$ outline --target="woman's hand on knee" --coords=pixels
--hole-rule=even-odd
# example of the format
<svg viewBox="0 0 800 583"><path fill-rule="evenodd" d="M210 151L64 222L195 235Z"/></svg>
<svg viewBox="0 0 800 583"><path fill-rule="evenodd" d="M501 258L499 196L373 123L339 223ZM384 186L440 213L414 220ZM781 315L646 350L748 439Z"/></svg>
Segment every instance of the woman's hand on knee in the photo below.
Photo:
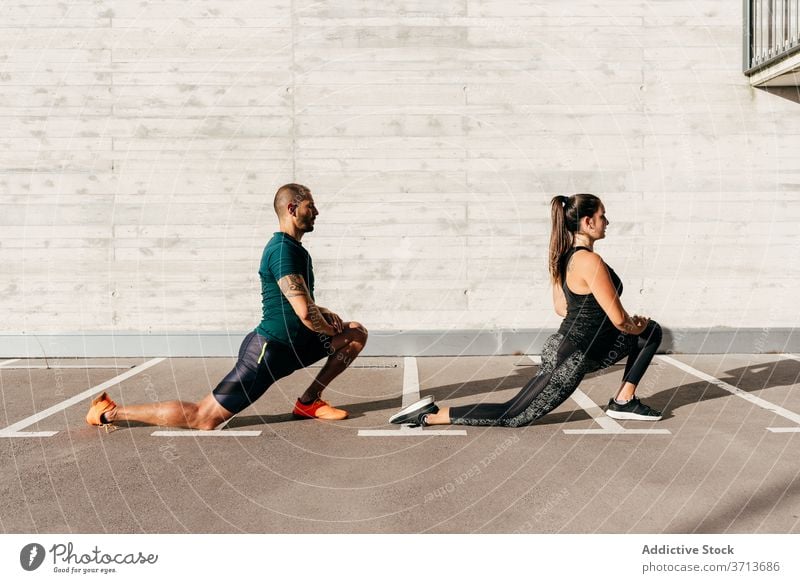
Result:
<svg viewBox="0 0 800 583"><path fill-rule="evenodd" d="M631 329L627 333L634 336L638 336L642 334L645 330L649 322L649 318L647 317L634 314L633 316L630 316L630 324L632 324Z"/></svg>

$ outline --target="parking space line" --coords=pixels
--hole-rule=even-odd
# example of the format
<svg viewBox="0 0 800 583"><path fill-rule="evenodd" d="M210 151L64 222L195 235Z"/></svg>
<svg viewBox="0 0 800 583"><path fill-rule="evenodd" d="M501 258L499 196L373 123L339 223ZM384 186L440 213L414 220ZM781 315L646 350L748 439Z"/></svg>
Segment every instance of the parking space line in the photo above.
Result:
<svg viewBox="0 0 800 583"><path fill-rule="evenodd" d="M371 430L358 430L358 436L375 437L417 437L440 436L463 436L468 434L465 430L437 430L401 425L399 429ZM416 357L404 357L404 369L401 407L406 407L420 399L419 375Z"/></svg>
<svg viewBox="0 0 800 583"><path fill-rule="evenodd" d="M0 430L0 437L38 437L54 435L59 432L23 432L22 430L54 414L64 410L73 405L85 400L154 366L165 360L164 358L156 358L146 362L115 377L68 399Z"/></svg>
<svg viewBox="0 0 800 583"><path fill-rule="evenodd" d="M797 424L800 425L800 415L763 399L683 363L670 357L661 355L657 355L655 358L672 365L691 375L706 381L711 384L747 401ZM772 428L768 427L767 430L776 433L787 433L800 431L800 427L790 428Z"/></svg>
<svg viewBox="0 0 800 583"><path fill-rule="evenodd" d="M617 421L612 418L607 416L603 410L591 399L584 393L579 388L570 397L583 409L604 429L617 432L624 431L624 427L620 425Z"/></svg>
<svg viewBox="0 0 800 583"><path fill-rule="evenodd" d="M104 365L27 365L7 366L3 366L3 363L0 363L0 368L5 368L11 370L51 370L74 369L109 369L130 369L135 367L134 366Z"/></svg>
<svg viewBox="0 0 800 583"><path fill-rule="evenodd" d="M0 438L19 438L26 437L24 438L33 437L51 437L57 434L58 431L27 432L26 432L0 432Z"/></svg>
<svg viewBox="0 0 800 583"><path fill-rule="evenodd" d="M184 429L186 430L160 430L152 432L150 436L165 437L259 437L263 432L259 430L194 430Z"/></svg>
<svg viewBox="0 0 800 583"><path fill-rule="evenodd" d="M588 429L584 430L576 429L564 429L563 433L572 435L581 434L642 434L671 435L670 431L666 429L627 429L610 417L584 393L579 388L570 397L597 422L603 429Z"/></svg>
<svg viewBox="0 0 800 583"><path fill-rule="evenodd" d="M412 427L402 426L398 429L392 430L358 430L358 436L381 437L418 437L441 436L464 436L468 433L464 430L440 430L424 429L420 427Z"/></svg>
<svg viewBox="0 0 800 583"><path fill-rule="evenodd" d="M404 357L404 371L402 397L401 407L405 407L412 404L420 399L419 375L416 357Z"/></svg>

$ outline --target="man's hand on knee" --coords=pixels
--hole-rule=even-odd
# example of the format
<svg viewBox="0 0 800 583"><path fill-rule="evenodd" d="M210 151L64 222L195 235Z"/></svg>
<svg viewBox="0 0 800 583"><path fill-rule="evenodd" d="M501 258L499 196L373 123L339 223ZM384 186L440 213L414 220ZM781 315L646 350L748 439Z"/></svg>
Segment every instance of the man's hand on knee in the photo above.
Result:
<svg viewBox="0 0 800 583"><path fill-rule="evenodd" d="M318 309L324 318L333 328L337 334L341 334L344 329L344 323L339 315L326 308L319 307Z"/></svg>

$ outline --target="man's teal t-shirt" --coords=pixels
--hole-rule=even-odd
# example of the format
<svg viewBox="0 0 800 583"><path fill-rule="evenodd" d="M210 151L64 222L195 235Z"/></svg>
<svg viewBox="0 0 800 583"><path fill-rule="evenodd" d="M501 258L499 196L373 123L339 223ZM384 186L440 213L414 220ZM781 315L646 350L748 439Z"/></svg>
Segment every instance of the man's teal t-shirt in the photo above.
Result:
<svg viewBox="0 0 800 583"><path fill-rule="evenodd" d="M303 275L313 301L314 297L314 277L311 257L299 241L282 232L276 232L267 244L263 252L259 270L262 292L262 306L263 314L262 321L256 329L257 333L270 339L288 345L292 344L300 333L304 333L307 329L297 316L286 298L280 290L277 282L286 275L295 274Z"/></svg>

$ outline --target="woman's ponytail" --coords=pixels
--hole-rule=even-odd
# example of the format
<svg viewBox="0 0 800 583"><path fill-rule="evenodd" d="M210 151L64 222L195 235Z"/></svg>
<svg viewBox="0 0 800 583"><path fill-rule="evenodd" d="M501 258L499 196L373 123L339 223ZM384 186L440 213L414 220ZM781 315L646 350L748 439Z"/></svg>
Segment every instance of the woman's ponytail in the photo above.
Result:
<svg viewBox="0 0 800 583"><path fill-rule="evenodd" d="M567 227L566 211L566 207L569 203L569 197L558 195L551 200L551 209L552 225L549 249L549 269L552 281L556 284L561 283L560 263L563 255L568 251L572 244L572 236Z"/></svg>

